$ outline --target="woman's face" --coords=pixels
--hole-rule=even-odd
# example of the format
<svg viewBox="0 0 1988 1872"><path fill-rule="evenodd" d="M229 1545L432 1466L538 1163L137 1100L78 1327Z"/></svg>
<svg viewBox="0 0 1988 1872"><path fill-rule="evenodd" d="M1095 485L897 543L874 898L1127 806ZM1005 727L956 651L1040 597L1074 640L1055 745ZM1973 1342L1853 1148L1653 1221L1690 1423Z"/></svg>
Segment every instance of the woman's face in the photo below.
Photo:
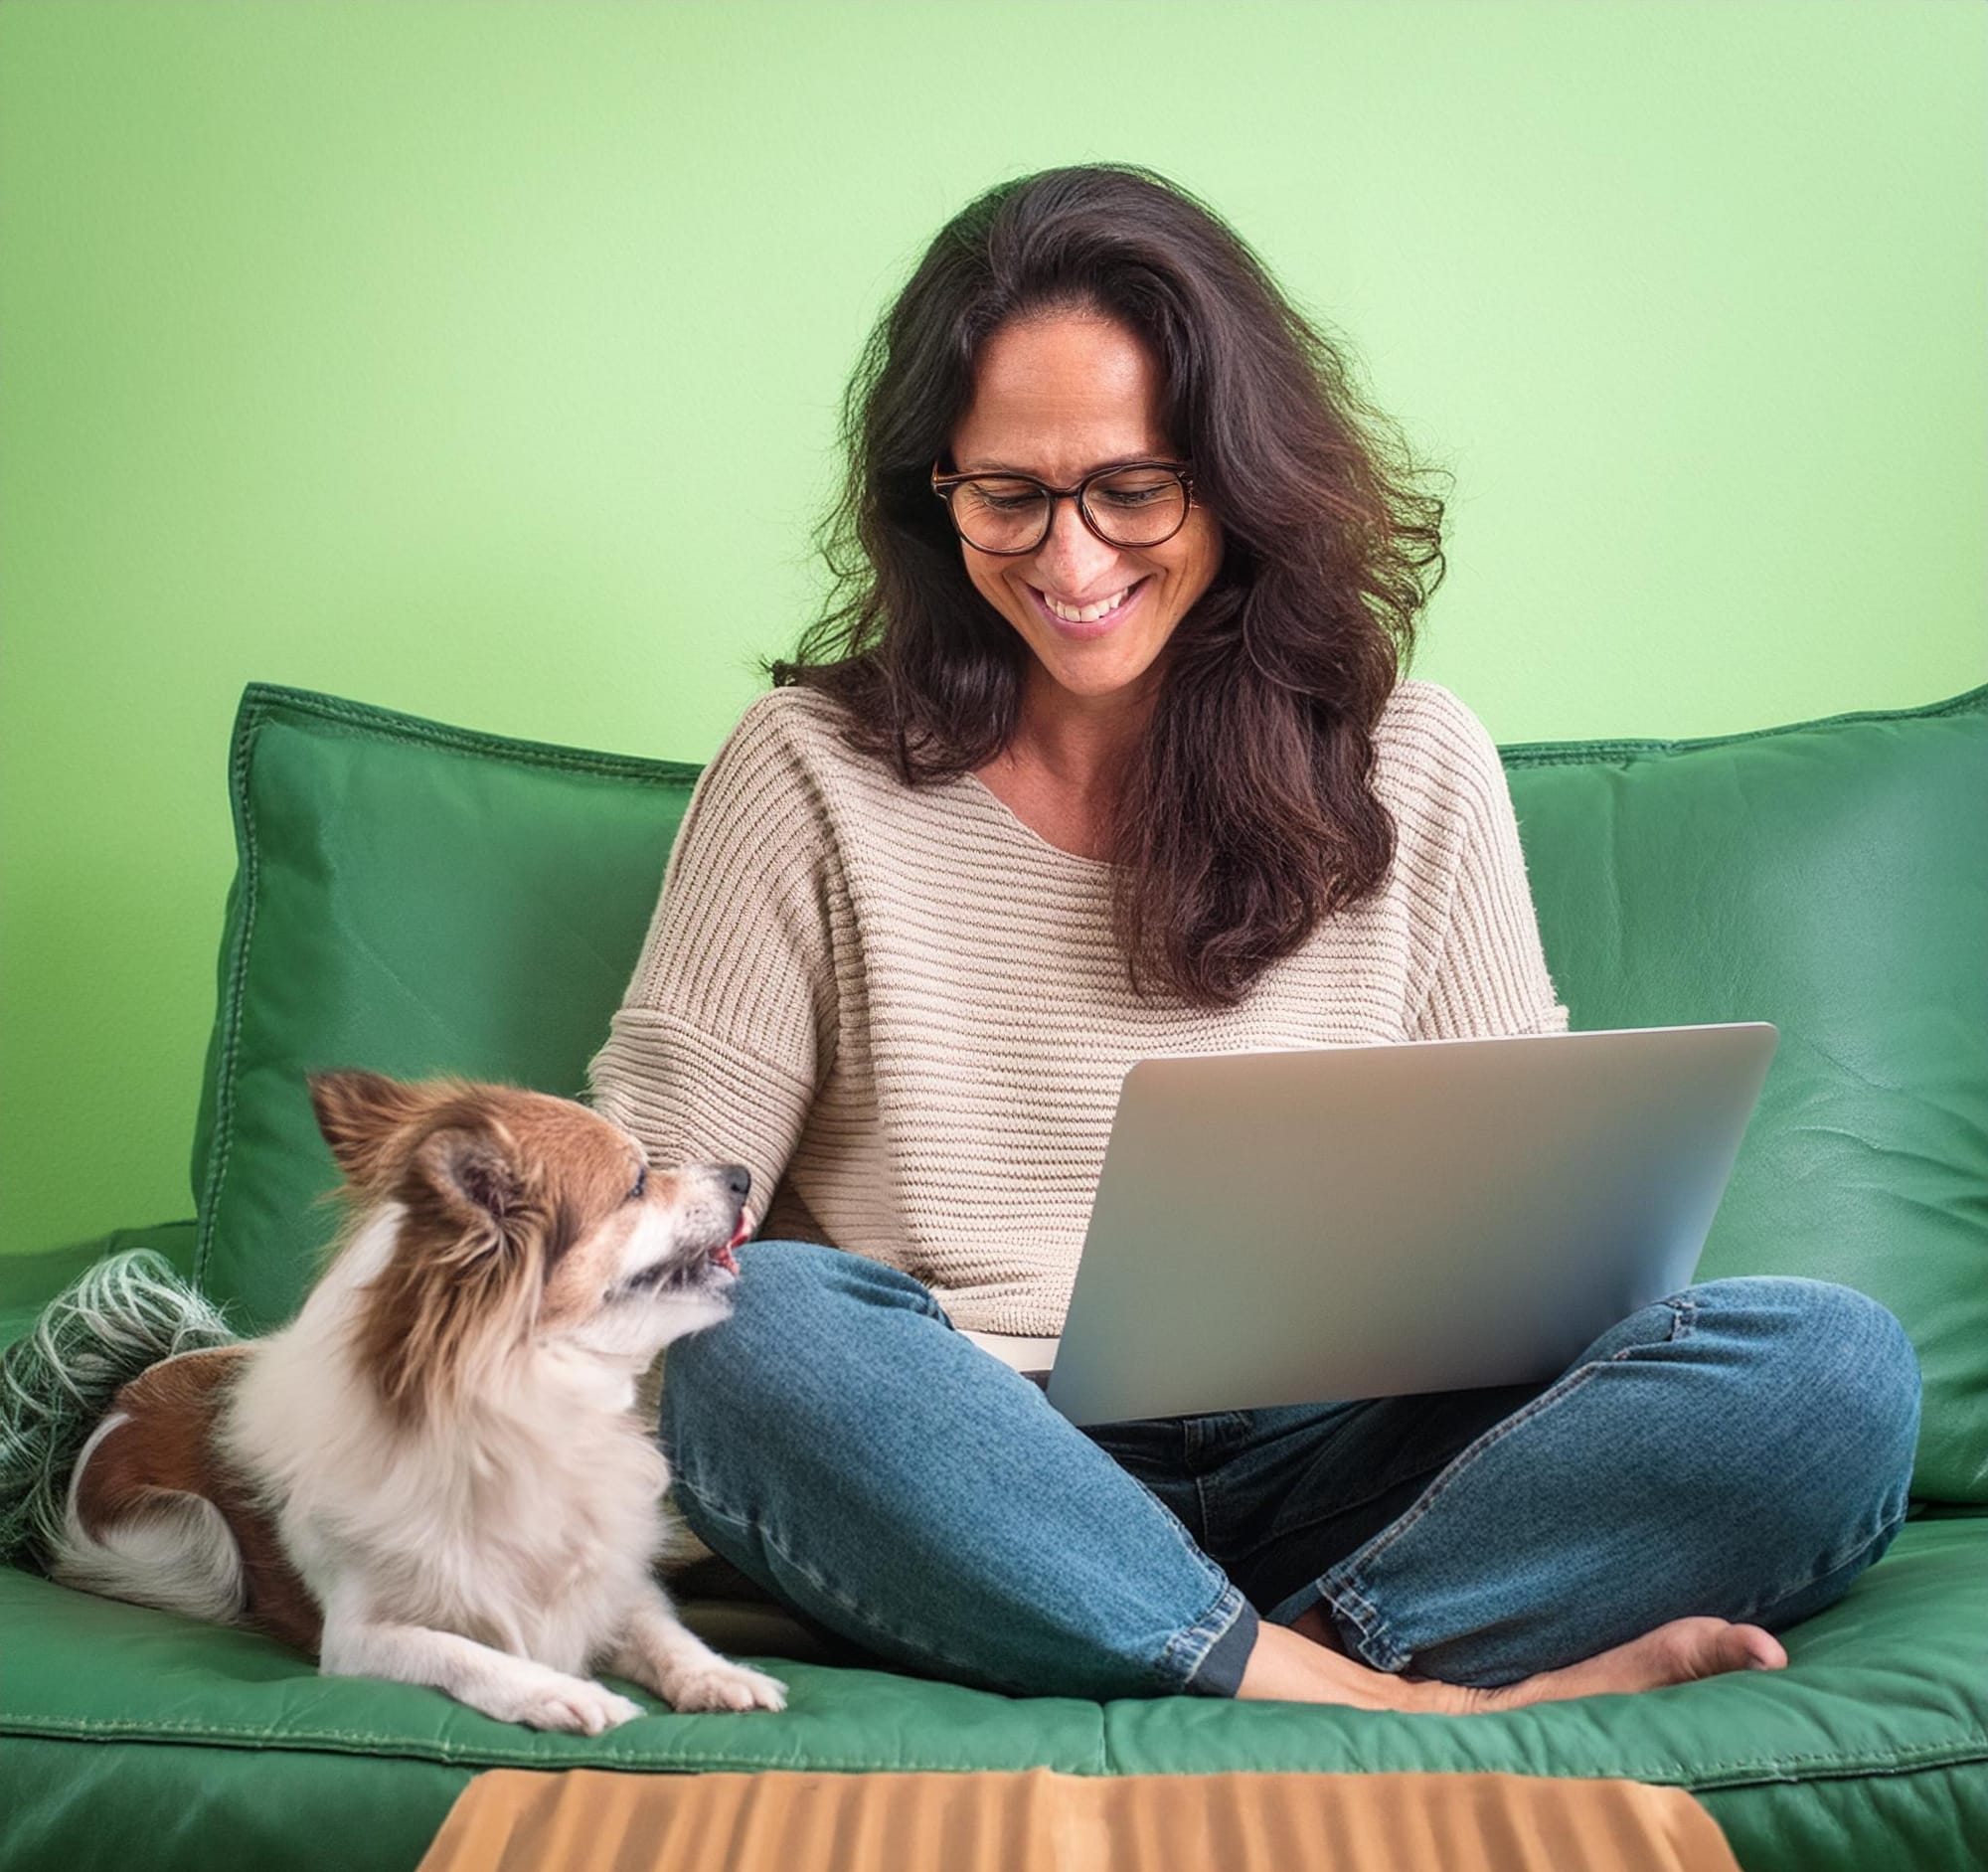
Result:
<svg viewBox="0 0 1988 1872"><path fill-rule="evenodd" d="M978 591L1027 642L1044 674L1070 697L1088 705L1132 702L1148 692L1142 684L1181 619L1211 584L1221 564L1220 526L1204 506L1193 506L1179 532L1158 546L1134 549L1109 545L1085 527L1074 501L1057 501L1049 534L1034 553L1017 558L985 554L960 541L966 571ZM954 469L960 472L1014 471L1066 488L1097 468L1128 461L1180 459L1160 424L1162 379L1157 362L1133 331L1104 314L1064 312L1022 319L998 329L981 347L971 405L950 438ZM1113 608L1091 619L1066 616L1109 601Z"/></svg>

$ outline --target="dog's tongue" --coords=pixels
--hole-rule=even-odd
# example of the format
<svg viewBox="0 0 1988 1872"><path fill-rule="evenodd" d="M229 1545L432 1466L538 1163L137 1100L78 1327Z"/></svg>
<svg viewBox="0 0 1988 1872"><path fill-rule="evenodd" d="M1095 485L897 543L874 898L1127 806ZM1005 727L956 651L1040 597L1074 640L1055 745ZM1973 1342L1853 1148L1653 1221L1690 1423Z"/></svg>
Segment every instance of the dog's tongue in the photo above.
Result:
<svg viewBox="0 0 1988 1872"><path fill-rule="evenodd" d="M736 1275L739 1271L737 1262L731 1251L745 1243L751 1233L751 1222L748 1214L742 1210L735 1231L726 1245L713 1250L713 1259L719 1266Z"/></svg>

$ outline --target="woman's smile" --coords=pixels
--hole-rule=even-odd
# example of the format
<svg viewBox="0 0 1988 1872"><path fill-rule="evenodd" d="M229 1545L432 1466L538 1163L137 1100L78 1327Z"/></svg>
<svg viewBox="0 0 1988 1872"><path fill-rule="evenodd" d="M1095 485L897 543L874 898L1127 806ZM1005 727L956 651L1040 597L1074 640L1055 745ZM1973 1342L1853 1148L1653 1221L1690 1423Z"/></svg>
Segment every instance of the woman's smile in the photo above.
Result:
<svg viewBox="0 0 1988 1872"><path fill-rule="evenodd" d="M1150 582L1150 575L1095 601L1069 599L1032 585L1028 588L1040 605L1049 623L1062 634L1078 639L1090 639L1107 635L1123 622L1144 594Z"/></svg>

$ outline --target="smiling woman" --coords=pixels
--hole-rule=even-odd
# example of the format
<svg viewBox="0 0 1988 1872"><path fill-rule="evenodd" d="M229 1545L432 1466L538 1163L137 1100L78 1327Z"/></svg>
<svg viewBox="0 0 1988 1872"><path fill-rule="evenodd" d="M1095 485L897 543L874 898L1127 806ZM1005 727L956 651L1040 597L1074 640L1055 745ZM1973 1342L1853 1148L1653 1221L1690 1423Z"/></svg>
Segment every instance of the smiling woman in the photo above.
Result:
<svg viewBox="0 0 1988 1872"><path fill-rule="evenodd" d="M1082 312L1060 312L1015 321L987 340L977 364L974 400L953 432L952 449L971 476L997 469L996 478L954 481L950 507L973 588L1018 631L1035 658L1024 666L1023 726L1040 741L1047 713L1088 718L1150 714L1158 660L1182 620L1208 590L1222 563L1222 531L1206 504L1194 504L1179 472L1167 466L1124 466L1172 454L1160 423L1160 368L1146 344L1121 322ZM1074 483L1069 501L1013 476Z"/></svg>
<svg viewBox="0 0 1988 1872"><path fill-rule="evenodd" d="M1346 368L1215 215L1149 173L1102 166L1025 177L972 202L938 237L871 341L846 406L851 470L830 538L842 595L707 767L683 824L641 958L591 1073L594 1102L665 1161L735 1160L770 1198L724 1325L672 1348L660 1424L691 1527L774 1595L892 1662L1030 1694L1205 1693L1461 1713L1783 1663L1771 1631L1836 1598L1898 1529L1916 1429L1917 1374L1899 1322L1863 1295L1809 1280L1713 1280L1643 1308L1606 1331L1556 1384L1075 1428L1002 1355L1060 1332L1121 1082L1148 1055L1556 1033L1568 1024L1543 958L1510 797L1491 739L1455 696L1400 675L1416 614L1440 571L1440 511L1348 389ZM1329 1271L1292 1305L1333 1304Z"/></svg>
<svg viewBox="0 0 1988 1872"><path fill-rule="evenodd" d="M907 785L971 773L1050 843L1114 864L1113 926L1129 973L1206 1008L1235 1005L1268 966L1302 946L1319 919L1370 894L1389 868L1394 828L1373 787L1374 735L1440 570L1441 501L1426 490L1390 424L1356 395L1346 360L1280 293L1246 246L1201 203L1141 170L1094 167L1044 173L988 192L948 224L873 337L845 411L851 466L829 556L843 578L843 600L774 674L839 702L853 747L894 765ZM1156 463L1137 484L1087 478L1132 463ZM1124 524L1158 499L1166 524Z"/></svg>

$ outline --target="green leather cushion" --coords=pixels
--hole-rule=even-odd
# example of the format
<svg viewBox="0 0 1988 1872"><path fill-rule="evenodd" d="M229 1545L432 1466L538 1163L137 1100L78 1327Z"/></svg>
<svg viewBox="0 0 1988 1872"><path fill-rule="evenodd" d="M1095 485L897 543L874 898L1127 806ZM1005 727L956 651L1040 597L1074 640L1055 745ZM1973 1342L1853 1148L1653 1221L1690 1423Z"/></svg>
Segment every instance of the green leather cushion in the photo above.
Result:
<svg viewBox="0 0 1988 1872"><path fill-rule="evenodd" d="M1694 1789L1715 1814L1748 1872L1863 1872L1878 1866L1962 1867L1988 1843L1988 1517L1918 1520L1839 1604L1789 1632L1786 1673L1740 1673L1636 1697L1595 1699L1460 1720L1221 1699L1015 1699L882 1670L760 1659L792 1688L785 1715L675 1715L631 1689L649 1715L595 1740L543 1734L492 1721L425 1687L318 1676L309 1662L258 1636L68 1591L22 1572L0 1568L0 1868L139 1864L166 1872L273 1866L359 1872L413 1865L470 1771L485 1767L613 1767L648 1771L1051 1769L1081 1774L1434 1771L1627 1778Z"/></svg>
<svg viewBox="0 0 1988 1872"><path fill-rule="evenodd" d="M381 1872L414 1865L469 1776L485 1767L611 1767L653 1772L1050 1769L1082 1774L1423 1771L1628 1778L1692 1788L1717 1817L1747 1872L1865 1872L1873 1866L1959 1867L1988 1860L1988 1516L1919 1518L1840 1603L1788 1632L1786 1673L1740 1673L1642 1696L1567 1703L1463 1721L1217 1699L1011 1699L897 1672L760 1658L792 1686L785 1715L675 1715L632 1688L648 1715L597 1740L536 1733L488 1719L430 1689L367 1679L320 1677L311 1662L259 1636L72 1592L27 1573L0 1567L0 1872L142 1865L158 1872L232 1872L233 1868ZM188 1266L193 1226L164 1225L51 1257L0 1258L0 1346L83 1262L139 1243Z"/></svg>
<svg viewBox="0 0 1988 1872"><path fill-rule="evenodd" d="M310 692L250 684L238 711L229 771L239 862L225 917L216 1024L210 1040L193 1153L198 1280L255 1331L292 1314L339 1220L319 1198L339 1180L309 1108L305 1073L349 1064L409 1078L447 1072L577 1095L630 974L698 768L481 735Z"/></svg>
<svg viewBox="0 0 1988 1872"><path fill-rule="evenodd" d="M1781 1046L1700 1273L1804 1273L1860 1286L1896 1310L1920 1350L1927 1397L1914 1490L1924 1498L1988 1502L1988 687L1943 704L1692 742L1567 743L1506 751L1548 957L1578 1028L1765 1018L1781 1027ZM405 1076L449 1071L577 1093L635 959L696 767L503 740L302 691L252 686L243 696L230 769L239 851L194 1160L200 1278L259 1328L292 1312L335 1218L316 1198L336 1180L304 1098L304 1072L349 1063Z"/></svg>
<svg viewBox="0 0 1988 1872"><path fill-rule="evenodd" d="M1740 736L1693 741L1535 745L1504 750L1550 965L1577 1028L1766 1019L1781 1029L1776 1058L1698 1270L1700 1278L1750 1273L1803 1275L1845 1282L1883 1300L1908 1328L1926 1387L1913 1492L1924 1499L1988 1502L1988 687L1924 709L1853 716Z"/></svg>

